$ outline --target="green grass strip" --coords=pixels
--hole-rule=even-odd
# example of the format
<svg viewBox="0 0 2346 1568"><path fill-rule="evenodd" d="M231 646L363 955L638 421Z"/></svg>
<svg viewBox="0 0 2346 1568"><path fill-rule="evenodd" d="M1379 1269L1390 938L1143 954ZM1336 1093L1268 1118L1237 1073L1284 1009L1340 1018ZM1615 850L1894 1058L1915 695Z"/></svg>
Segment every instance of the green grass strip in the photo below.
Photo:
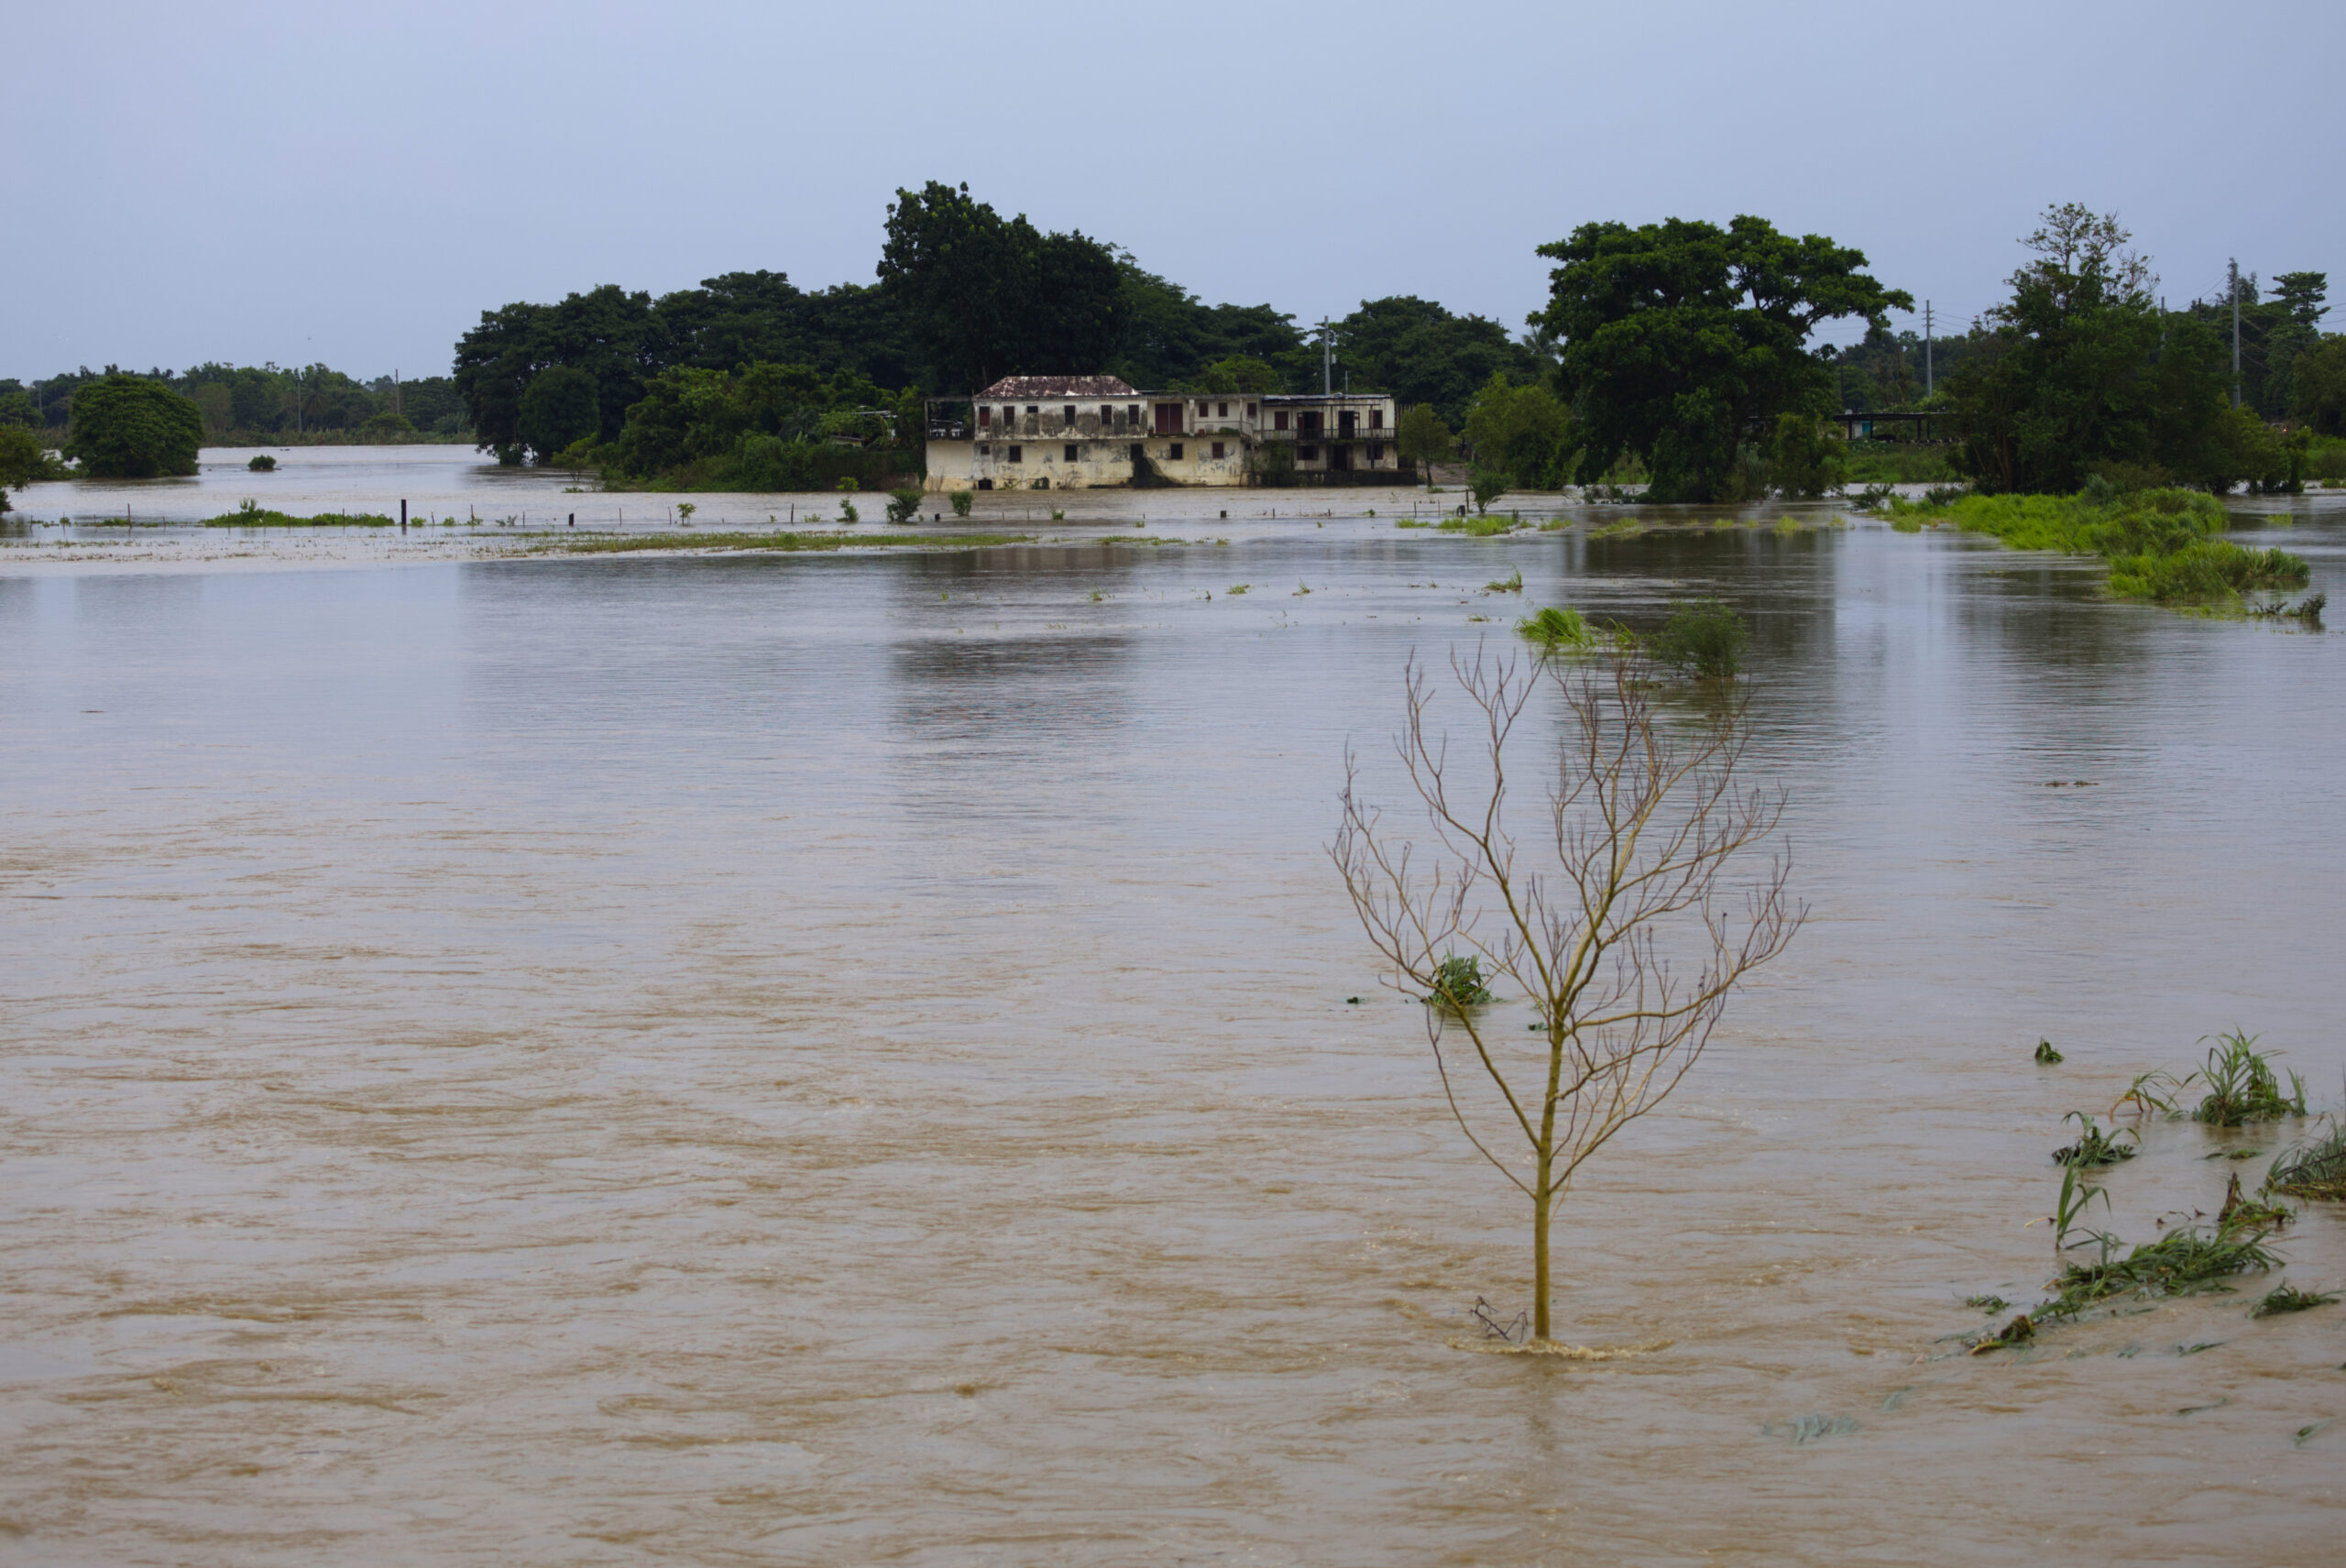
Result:
<svg viewBox="0 0 2346 1568"><path fill-rule="evenodd" d="M2084 496L1968 495L1941 503L1891 501L1888 510L1894 527L1910 532L1924 521L1951 522L1963 531L1990 535L2012 548L2099 556L2110 562L2109 589L2114 596L2165 604L2236 603L2242 593L2303 587L2309 579L2309 565L2302 558L2277 549L2254 551L2216 537L2229 526L2224 512L2210 495L2174 488L2128 493L2104 502Z"/></svg>
<svg viewBox="0 0 2346 1568"><path fill-rule="evenodd" d="M975 549L1033 542L1031 534L889 534L778 531L772 532L698 532L686 536L662 534L577 540L540 547L545 551L567 554L612 554L653 551L754 551L789 553L830 552L847 548L884 548Z"/></svg>
<svg viewBox="0 0 2346 1568"><path fill-rule="evenodd" d="M212 528L376 527L395 527L397 520L387 515L331 513L304 517L257 507L247 503L244 509L203 521L203 526Z"/></svg>

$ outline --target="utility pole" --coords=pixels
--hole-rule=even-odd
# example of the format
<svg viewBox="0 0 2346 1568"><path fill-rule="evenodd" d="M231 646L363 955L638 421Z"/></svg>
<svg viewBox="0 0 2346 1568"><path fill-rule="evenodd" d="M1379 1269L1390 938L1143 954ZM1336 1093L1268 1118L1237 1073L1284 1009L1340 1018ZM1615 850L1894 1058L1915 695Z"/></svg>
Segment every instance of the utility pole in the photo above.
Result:
<svg viewBox="0 0 2346 1568"><path fill-rule="evenodd" d="M1933 357L1933 321L1931 302L1925 299L1925 363L1926 400L1935 392L1935 381Z"/></svg>
<svg viewBox="0 0 2346 1568"><path fill-rule="evenodd" d="M2235 409L2241 405L2241 324L2239 277L2236 258L2229 262L2229 275L2232 323L2231 403Z"/></svg>
<svg viewBox="0 0 2346 1568"><path fill-rule="evenodd" d="M1323 318L1322 323L1317 323L1321 333L1323 346L1323 396L1332 395L1332 323Z"/></svg>

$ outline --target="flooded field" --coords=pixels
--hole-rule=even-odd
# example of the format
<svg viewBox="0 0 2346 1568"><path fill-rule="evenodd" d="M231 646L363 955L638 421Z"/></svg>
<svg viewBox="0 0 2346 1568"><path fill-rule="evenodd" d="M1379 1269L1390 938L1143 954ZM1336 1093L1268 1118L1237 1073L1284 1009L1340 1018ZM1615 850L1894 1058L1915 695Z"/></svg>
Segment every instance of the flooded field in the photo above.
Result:
<svg viewBox="0 0 2346 1568"><path fill-rule="evenodd" d="M1976 1294L2034 1301L2052 1271L2053 1148L2149 1068L2186 1069L2219 1029L2259 1032L2331 1113L2346 1090L2336 910L2346 840L2346 638L2099 601L2092 565L1805 513L1599 533L1628 509L1562 510L1565 529L1480 541L1394 527L1354 498L1297 521L1248 493L1171 499L1183 544L1039 543L959 553L391 562L394 539L311 566L290 543L224 562L194 530L155 529L117 568L39 557L79 531L34 530L0 553L0 1560L73 1564L477 1563L1318 1564L2329 1561L2346 1521L2346 1306L2251 1320L2269 1284L2095 1316L2013 1354L1963 1355ZM1348 742L1386 795L1403 659L1497 641L1528 603L1650 620L1690 593L1718 593L1752 616L1757 776L1785 786L1807 930L1740 1000L1686 1088L1591 1168L1559 1222L1559 1333L1607 1361L1474 1354L1478 1297L1510 1317L1529 1298L1526 1206L1465 1146L1444 1112L1417 1007L1385 992L1326 854ZM2093 1220L2136 1242L2216 1201L2297 1129L2218 1130L2153 1124ZM2301 500L2242 542L2286 543L2346 603L2346 511ZM459 453L413 488L440 510L510 478L502 511L638 503L475 470ZM2346 1214L2316 1204L2277 1241L2300 1285L2346 1287ZM308 477L298 507L377 504L387 481ZM170 503L182 524L253 491L208 475ZM34 492L36 523L96 504Z"/></svg>

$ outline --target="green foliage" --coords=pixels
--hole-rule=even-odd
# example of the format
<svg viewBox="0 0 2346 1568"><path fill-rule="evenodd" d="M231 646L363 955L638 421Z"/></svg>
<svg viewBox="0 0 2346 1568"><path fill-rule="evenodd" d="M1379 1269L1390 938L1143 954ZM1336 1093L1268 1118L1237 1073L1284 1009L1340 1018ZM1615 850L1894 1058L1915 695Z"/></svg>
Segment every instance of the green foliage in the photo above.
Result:
<svg viewBox="0 0 2346 1568"><path fill-rule="evenodd" d="M653 376L616 439L593 450L608 480L677 488L766 492L840 488L852 490L917 464L917 454L892 436L892 431L916 430L917 397L893 398L860 376L845 372L828 377L809 366L757 363L729 373L686 367Z"/></svg>
<svg viewBox="0 0 2346 1568"><path fill-rule="evenodd" d="M2193 1114L2195 1120L2216 1125L2235 1126L2250 1123L2303 1116L2307 1113L2303 1080L2292 1072L2290 1092L2284 1093L2267 1054L2255 1050L2256 1038L2236 1031L2221 1035L2208 1051L2203 1068L2197 1076L2208 1091Z"/></svg>
<svg viewBox="0 0 2346 1568"><path fill-rule="evenodd" d="M1489 502L1502 494L1509 488L1507 476L1496 467L1478 466L1471 472L1468 487L1478 513L1486 513Z"/></svg>
<svg viewBox="0 0 2346 1568"><path fill-rule="evenodd" d="M1664 626L1645 641L1649 651L1656 660L1705 679L1727 679L1738 674L1749 642L1749 631L1741 616L1733 609L1714 598L1675 605Z"/></svg>
<svg viewBox="0 0 2346 1568"><path fill-rule="evenodd" d="M1944 447L1910 445L1872 440L1842 443L1845 467L1842 481L1846 485L1903 484L1936 484L1957 478Z"/></svg>
<svg viewBox="0 0 2346 1568"><path fill-rule="evenodd" d="M1515 623L1518 634L1549 652L1573 651L1586 652L1597 647L1597 635L1579 610L1564 607L1545 607Z"/></svg>
<svg viewBox="0 0 2346 1568"><path fill-rule="evenodd" d="M38 407L31 396L20 387L15 387L0 393L0 427L37 428L43 424Z"/></svg>
<svg viewBox="0 0 2346 1568"><path fill-rule="evenodd" d="M242 501L237 510L205 520L201 526L217 528L395 527L396 520L385 514L329 513L312 516L299 516L260 507L250 499Z"/></svg>
<svg viewBox="0 0 2346 1568"><path fill-rule="evenodd" d="M603 423L599 404L600 389L595 377L583 367L558 364L532 377L519 401L517 432L521 442L543 459L584 439L591 439L602 434Z"/></svg>
<svg viewBox="0 0 2346 1568"><path fill-rule="evenodd" d="M2340 1299L2338 1294L2302 1289L2292 1284L2285 1283L2275 1287L2258 1301L2250 1313L2258 1318L2292 1313L2336 1303Z"/></svg>
<svg viewBox="0 0 2346 1568"><path fill-rule="evenodd" d="M1206 366L1192 384L1197 391L1257 395L1282 391L1286 381L1277 368L1262 359L1247 355L1231 355Z"/></svg>
<svg viewBox="0 0 2346 1568"><path fill-rule="evenodd" d="M2346 1125L2333 1122L2327 1132L2305 1145L2294 1146L2275 1158L2264 1182L2266 1190L2299 1198L2346 1201Z"/></svg>
<svg viewBox="0 0 2346 1568"><path fill-rule="evenodd" d="M1464 434L1478 470L1487 469L1505 477L1507 488L1525 489L1558 489L1564 485L1564 466L1571 454L1571 411L1544 385L1513 385L1502 372L1496 372L1475 395L1466 419Z"/></svg>
<svg viewBox="0 0 2346 1568"><path fill-rule="evenodd" d="M965 489L949 492L948 499L956 519L966 519L970 516L974 499L973 492Z"/></svg>
<svg viewBox="0 0 2346 1568"><path fill-rule="evenodd" d="M2013 548L2100 555L2111 562L2109 587L2115 595L2165 603L2222 601L2246 592L2301 586L2310 576L2303 560L2279 550L2253 551L2210 536L2227 526L2222 509L2206 494L2173 488L2124 494L2105 484L2092 493L2069 497L2012 494L1968 495L1917 504L1890 502L1894 519L1946 519L1968 531L1993 535Z"/></svg>
<svg viewBox="0 0 2346 1568"><path fill-rule="evenodd" d="M276 458L271 454L257 454L247 461L248 471L258 472L269 472L274 470L277 466Z"/></svg>
<svg viewBox="0 0 2346 1568"><path fill-rule="evenodd" d="M1032 543L1033 535L982 534L869 536L851 533L777 531L764 533L742 532L712 532L684 536L664 533L625 535L589 540L565 541L546 547L565 554L606 554L687 550L696 552L760 551L784 553L831 552L845 548L931 548L973 550L1011 543Z"/></svg>
<svg viewBox="0 0 2346 1568"><path fill-rule="evenodd" d="M1451 429L1432 404L1419 403L1409 406L1397 421L1396 440L1397 451L1403 461L1427 470L1427 481L1431 484L1431 465L1448 461L1456 450L1456 440Z"/></svg>
<svg viewBox="0 0 2346 1568"><path fill-rule="evenodd" d="M2136 1157L2140 1135L2131 1127L2105 1133L2089 1113L2073 1111L2064 1117L2064 1121L2076 1120L2080 1124L2080 1135L2075 1142L2053 1151L2054 1163L2091 1168L2113 1165Z"/></svg>
<svg viewBox="0 0 2346 1568"><path fill-rule="evenodd" d="M1792 499L1818 499L1841 487L1847 475L1846 442L1826 435L1819 419L1805 413L1786 412L1778 417L1772 444L1767 459L1766 484L1779 494Z"/></svg>
<svg viewBox="0 0 2346 1568"><path fill-rule="evenodd" d="M854 524L860 521L860 512L851 499L843 497L839 502L839 521L846 524Z"/></svg>
<svg viewBox="0 0 2346 1568"><path fill-rule="evenodd" d="M11 489L20 489L30 484L58 477L56 466L51 461L41 439L30 429L16 425L0 425L0 513L10 510L6 493Z"/></svg>
<svg viewBox="0 0 2346 1568"><path fill-rule="evenodd" d="M2115 1237L2101 1236L2102 1256L2096 1263L2069 1265L2056 1280L2057 1295L2035 1311L2040 1320L2073 1319L2100 1301L2129 1294L2155 1299L2231 1288L2225 1281L2245 1272L2270 1270L2283 1261L2263 1244L2266 1232L2260 1228L2219 1225L2211 1229L2182 1226L2153 1243L2134 1246L2122 1259L2111 1255L2119 1243Z"/></svg>
<svg viewBox="0 0 2346 1568"><path fill-rule="evenodd" d="M916 521L925 493L917 488L899 488L890 491L886 510L887 521L892 523L902 524Z"/></svg>
<svg viewBox="0 0 2346 1568"><path fill-rule="evenodd" d="M1477 955L1460 955L1453 953L1442 958L1433 976L1432 992L1422 1000L1453 1012L1462 1012L1467 1008L1487 1004L1494 1000Z"/></svg>
<svg viewBox="0 0 2346 1568"><path fill-rule="evenodd" d="M1404 406L1426 403L1450 429L1459 428L1468 418L1470 403L1495 376L1509 382L1530 383L1540 379L1547 366L1529 346L1511 340L1502 324L1475 315L1456 316L1439 304L1409 295L1366 302L1335 325L1338 352L1355 386L1384 388ZM1319 366L1313 354L1303 389L1317 389Z"/></svg>
<svg viewBox="0 0 2346 1568"><path fill-rule="evenodd" d="M79 462L82 473L96 477L135 478L194 475L203 433L201 411L191 400L158 380L114 373L80 388L74 395L64 455Z"/></svg>
<svg viewBox="0 0 2346 1568"><path fill-rule="evenodd" d="M2346 334L2326 334L2296 359L2291 409L2317 433L2328 436L2346 435Z"/></svg>
<svg viewBox="0 0 2346 1568"><path fill-rule="evenodd" d="M2041 1039L2034 1054L2034 1060L2040 1065L2057 1065L2065 1060L2063 1054L2053 1046L2049 1040Z"/></svg>
<svg viewBox="0 0 2346 1568"><path fill-rule="evenodd" d="M1557 261L1542 325L1563 346L1560 370L1581 417L1579 482L1598 483L1624 454L1639 455L1651 468L1648 499L1671 501L1740 499L1746 484L1740 451L1747 427L1787 412L1822 413L1833 400L1834 374L1806 345L1816 325L1853 316L1884 327L1889 308L1911 308L1912 299L1863 273L1864 255L1817 235L1793 238L1756 217L1741 216L1723 231L1712 224L1674 219L1634 228L1620 223L1589 223L1539 252Z"/></svg>

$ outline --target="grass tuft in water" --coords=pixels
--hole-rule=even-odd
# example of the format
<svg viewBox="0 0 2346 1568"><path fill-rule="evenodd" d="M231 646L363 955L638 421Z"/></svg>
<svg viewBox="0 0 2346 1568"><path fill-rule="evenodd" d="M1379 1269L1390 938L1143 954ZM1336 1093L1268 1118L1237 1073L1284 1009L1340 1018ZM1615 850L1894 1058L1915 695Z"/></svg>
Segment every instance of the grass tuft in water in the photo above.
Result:
<svg viewBox="0 0 2346 1568"><path fill-rule="evenodd" d="M2170 1297L2231 1288L2228 1279L2247 1272L2271 1270L2284 1261L2264 1244L2267 1231L2260 1227L2220 1224L2212 1228L2190 1227L2178 1229L2154 1242L2133 1246L2122 1258L2110 1256L2119 1244L2115 1236L2100 1235L2103 1255L2097 1263L2069 1265L2055 1282L2056 1295L2036 1310L2039 1320L2071 1320L2103 1300L2130 1294L2144 1298Z"/></svg>
<svg viewBox="0 0 2346 1568"><path fill-rule="evenodd" d="M1594 648L1597 641L1596 634L1581 612L1570 608L1546 607L1516 622L1517 634L1550 652L1567 650L1585 652Z"/></svg>
<svg viewBox="0 0 2346 1568"><path fill-rule="evenodd" d="M1518 567L1512 571L1510 578L1492 581L1485 585L1487 590L1495 592L1520 592L1524 585L1522 576Z"/></svg>
<svg viewBox="0 0 2346 1568"><path fill-rule="evenodd" d="M2251 1310L2251 1317L2264 1317L2291 1313L2336 1303L2340 1299L2337 1294L2304 1290L2292 1284L2285 1283L2269 1291Z"/></svg>
<svg viewBox="0 0 2346 1568"><path fill-rule="evenodd" d="M2281 1154L2270 1168L2264 1184L2265 1190L2302 1199L2346 1200L2346 1125L2333 1123L2327 1133L2308 1143L2291 1147Z"/></svg>
<svg viewBox="0 0 2346 1568"><path fill-rule="evenodd" d="M387 515L332 513L305 517L261 508L252 499L244 500L237 510L203 521L203 526L210 528L365 527L396 527L396 520Z"/></svg>
<svg viewBox="0 0 2346 1568"><path fill-rule="evenodd" d="M2139 1135L2130 1127L2105 1133L2088 1113L2073 1112L2063 1117L2064 1122L2075 1120L2080 1124L2080 1135L2077 1141L2054 1151L2051 1157L2055 1164L2092 1168L2112 1165L2135 1157L2138 1152Z"/></svg>
<svg viewBox="0 0 2346 1568"><path fill-rule="evenodd" d="M2058 1065L2065 1060L2064 1054L2053 1047L2049 1039L2040 1039L2034 1054L2034 1060L2040 1065Z"/></svg>
<svg viewBox="0 0 2346 1568"><path fill-rule="evenodd" d="M2195 1120L2214 1125L2235 1126L2253 1122L2276 1120L2307 1114L2303 1080L2297 1073L2290 1073L2290 1092L2284 1094L2267 1054L2255 1050L2256 1036L2247 1036L2237 1030L2218 1036L2218 1044L2209 1049L2203 1069L2194 1076L2206 1084L2207 1092L2193 1113Z"/></svg>

